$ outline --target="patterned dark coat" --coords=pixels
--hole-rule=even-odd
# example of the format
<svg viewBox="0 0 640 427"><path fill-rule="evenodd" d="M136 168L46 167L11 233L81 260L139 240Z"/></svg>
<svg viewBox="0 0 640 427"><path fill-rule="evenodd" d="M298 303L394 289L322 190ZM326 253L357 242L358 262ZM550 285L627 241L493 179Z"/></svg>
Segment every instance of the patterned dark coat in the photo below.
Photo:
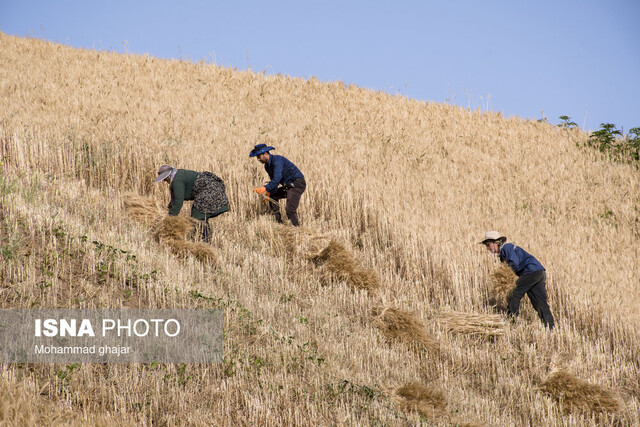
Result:
<svg viewBox="0 0 640 427"><path fill-rule="evenodd" d="M191 212L191 216L200 220L216 216L229 210L229 203L226 195L225 186L223 180L214 174L209 172L198 172L179 168L170 185L171 197L171 201L169 205L169 215L174 216L178 215L185 200L194 200Z"/></svg>

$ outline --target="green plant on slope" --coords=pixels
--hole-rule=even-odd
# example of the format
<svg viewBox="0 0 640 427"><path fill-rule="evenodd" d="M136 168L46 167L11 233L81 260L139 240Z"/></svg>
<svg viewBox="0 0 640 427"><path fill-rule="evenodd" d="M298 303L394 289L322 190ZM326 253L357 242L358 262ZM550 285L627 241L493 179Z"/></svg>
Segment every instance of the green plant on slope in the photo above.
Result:
<svg viewBox="0 0 640 427"><path fill-rule="evenodd" d="M559 118L563 122L557 125L559 127L566 128L570 129L577 128L577 124L571 120L570 116L564 115L559 117Z"/></svg>
<svg viewBox="0 0 640 427"><path fill-rule="evenodd" d="M616 129L615 125L610 123L601 123L601 129L592 133L589 138L588 142L591 146L599 149L599 151L603 152L611 150L615 147L616 143L616 137L622 136L622 132Z"/></svg>
<svg viewBox="0 0 640 427"><path fill-rule="evenodd" d="M640 127L636 127L631 129L630 128L627 144L629 150L629 154L632 159L636 161L640 161Z"/></svg>
<svg viewBox="0 0 640 427"><path fill-rule="evenodd" d="M602 123L600 129L592 133L587 141L586 145L599 150L599 151L608 155L615 160L626 162L638 162L640 159L640 127L631 128L629 135L623 135L622 131L616 128L615 124L607 123Z"/></svg>

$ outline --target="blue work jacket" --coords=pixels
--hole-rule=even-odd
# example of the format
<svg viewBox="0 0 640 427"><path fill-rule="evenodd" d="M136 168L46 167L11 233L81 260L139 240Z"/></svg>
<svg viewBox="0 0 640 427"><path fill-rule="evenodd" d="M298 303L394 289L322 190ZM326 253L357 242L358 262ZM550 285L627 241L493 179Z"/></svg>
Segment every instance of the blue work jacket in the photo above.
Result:
<svg viewBox="0 0 640 427"><path fill-rule="evenodd" d="M264 166L266 171L271 179L271 181L265 186L267 192L274 193L278 187L279 184L286 185L299 178L304 178L304 176L298 168L290 161L284 157L279 155L270 155L269 160Z"/></svg>
<svg viewBox="0 0 640 427"><path fill-rule="evenodd" d="M499 254L499 258L501 262L506 262L512 269L518 277L527 274L542 270L544 270L544 268L538 260L530 254L521 248L510 243L506 243L502 247Z"/></svg>

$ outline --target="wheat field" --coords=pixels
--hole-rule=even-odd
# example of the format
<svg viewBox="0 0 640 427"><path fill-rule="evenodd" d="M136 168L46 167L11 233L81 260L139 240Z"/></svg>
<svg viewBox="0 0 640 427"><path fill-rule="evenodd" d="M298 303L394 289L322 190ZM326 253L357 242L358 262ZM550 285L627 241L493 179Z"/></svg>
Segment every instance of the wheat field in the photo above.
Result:
<svg viewBox="0 0 640 427"><path fill-rule="evenodd" d="M588 134L500 114L414 100L344 84L224 68L210 64L79 49L0 33L0 216L0 308L191 308L218 307L225 312L225 359L217 365L0 364L0 424L211 425L640 425L640 173L631 165L615 163L582 146ZM168 187L152 183L157 167L166 163L180 168L211 171L225 180L231 211L212 220L211 248L189 249L198 242L159 239L160 207L168 204ZM508 322L489 304L491 278L499 264L478 242L485 231L495 229L536 256L547 269L547 290L557 329L545 331L525 297L518 321ZM258 141L266 141L299 166L309 183L299 209L301 230L272 222L252 189L267 181L263 167L247 155ZM133 199L140 201L137 215L130 208Z"/></svg>

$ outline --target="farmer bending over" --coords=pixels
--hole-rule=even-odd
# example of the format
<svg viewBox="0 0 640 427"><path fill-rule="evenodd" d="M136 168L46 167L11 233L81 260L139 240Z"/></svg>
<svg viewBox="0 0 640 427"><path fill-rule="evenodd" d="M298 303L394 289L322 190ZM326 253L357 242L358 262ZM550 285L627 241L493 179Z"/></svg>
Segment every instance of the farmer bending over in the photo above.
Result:
<svg viewBox="0 0 640 427"><path fill-rule="evenodd" d="M275 148L264 144L258 144L251 151L249 157L257 157L258 161L263 164L271 180L269 183L262 187L256 188L253 191L261 195L265 195L274 201L269 200L269 212L274 215L277 222L282 223L282 220L279 206L277 202L282 198L286 198L286 214L293 226L299 226L297 211L301 196L306 188L306 183L303 175L297 167L290 161L284 157L279 155L270 155L269 152Z"/></svg>
<svg viewBox="0 0 640 427"><path fill-rule="evenodd" d="M537 259L521 248L510 243L505 243L507 239L496 231L485 232L485 237L482 242L491 253L498 254L501 262L506 262L518 277L515 288L508 297L508 315L517 317L519 313L520 300L527 294L533 306L544 325L550 329L554 328L554 320L548 304L545 285L546 277L545 269Z"/></svg>
<svg viewBox="0 0 640 427"><path fill-rule="evenodd" d="M201 227L201 236L203 241L210 242L209 218L215 217L229 210L229 203L226 195L224 183L222 179L210 172L199 172L183 169L177 169L168 165L163 165L159 168L157 177L154 182L166 181L169 185L171 196L171 200L168 206L170 216L177 216L182 208L183 202L193 200L190 216L200 221Z"/></svg>

